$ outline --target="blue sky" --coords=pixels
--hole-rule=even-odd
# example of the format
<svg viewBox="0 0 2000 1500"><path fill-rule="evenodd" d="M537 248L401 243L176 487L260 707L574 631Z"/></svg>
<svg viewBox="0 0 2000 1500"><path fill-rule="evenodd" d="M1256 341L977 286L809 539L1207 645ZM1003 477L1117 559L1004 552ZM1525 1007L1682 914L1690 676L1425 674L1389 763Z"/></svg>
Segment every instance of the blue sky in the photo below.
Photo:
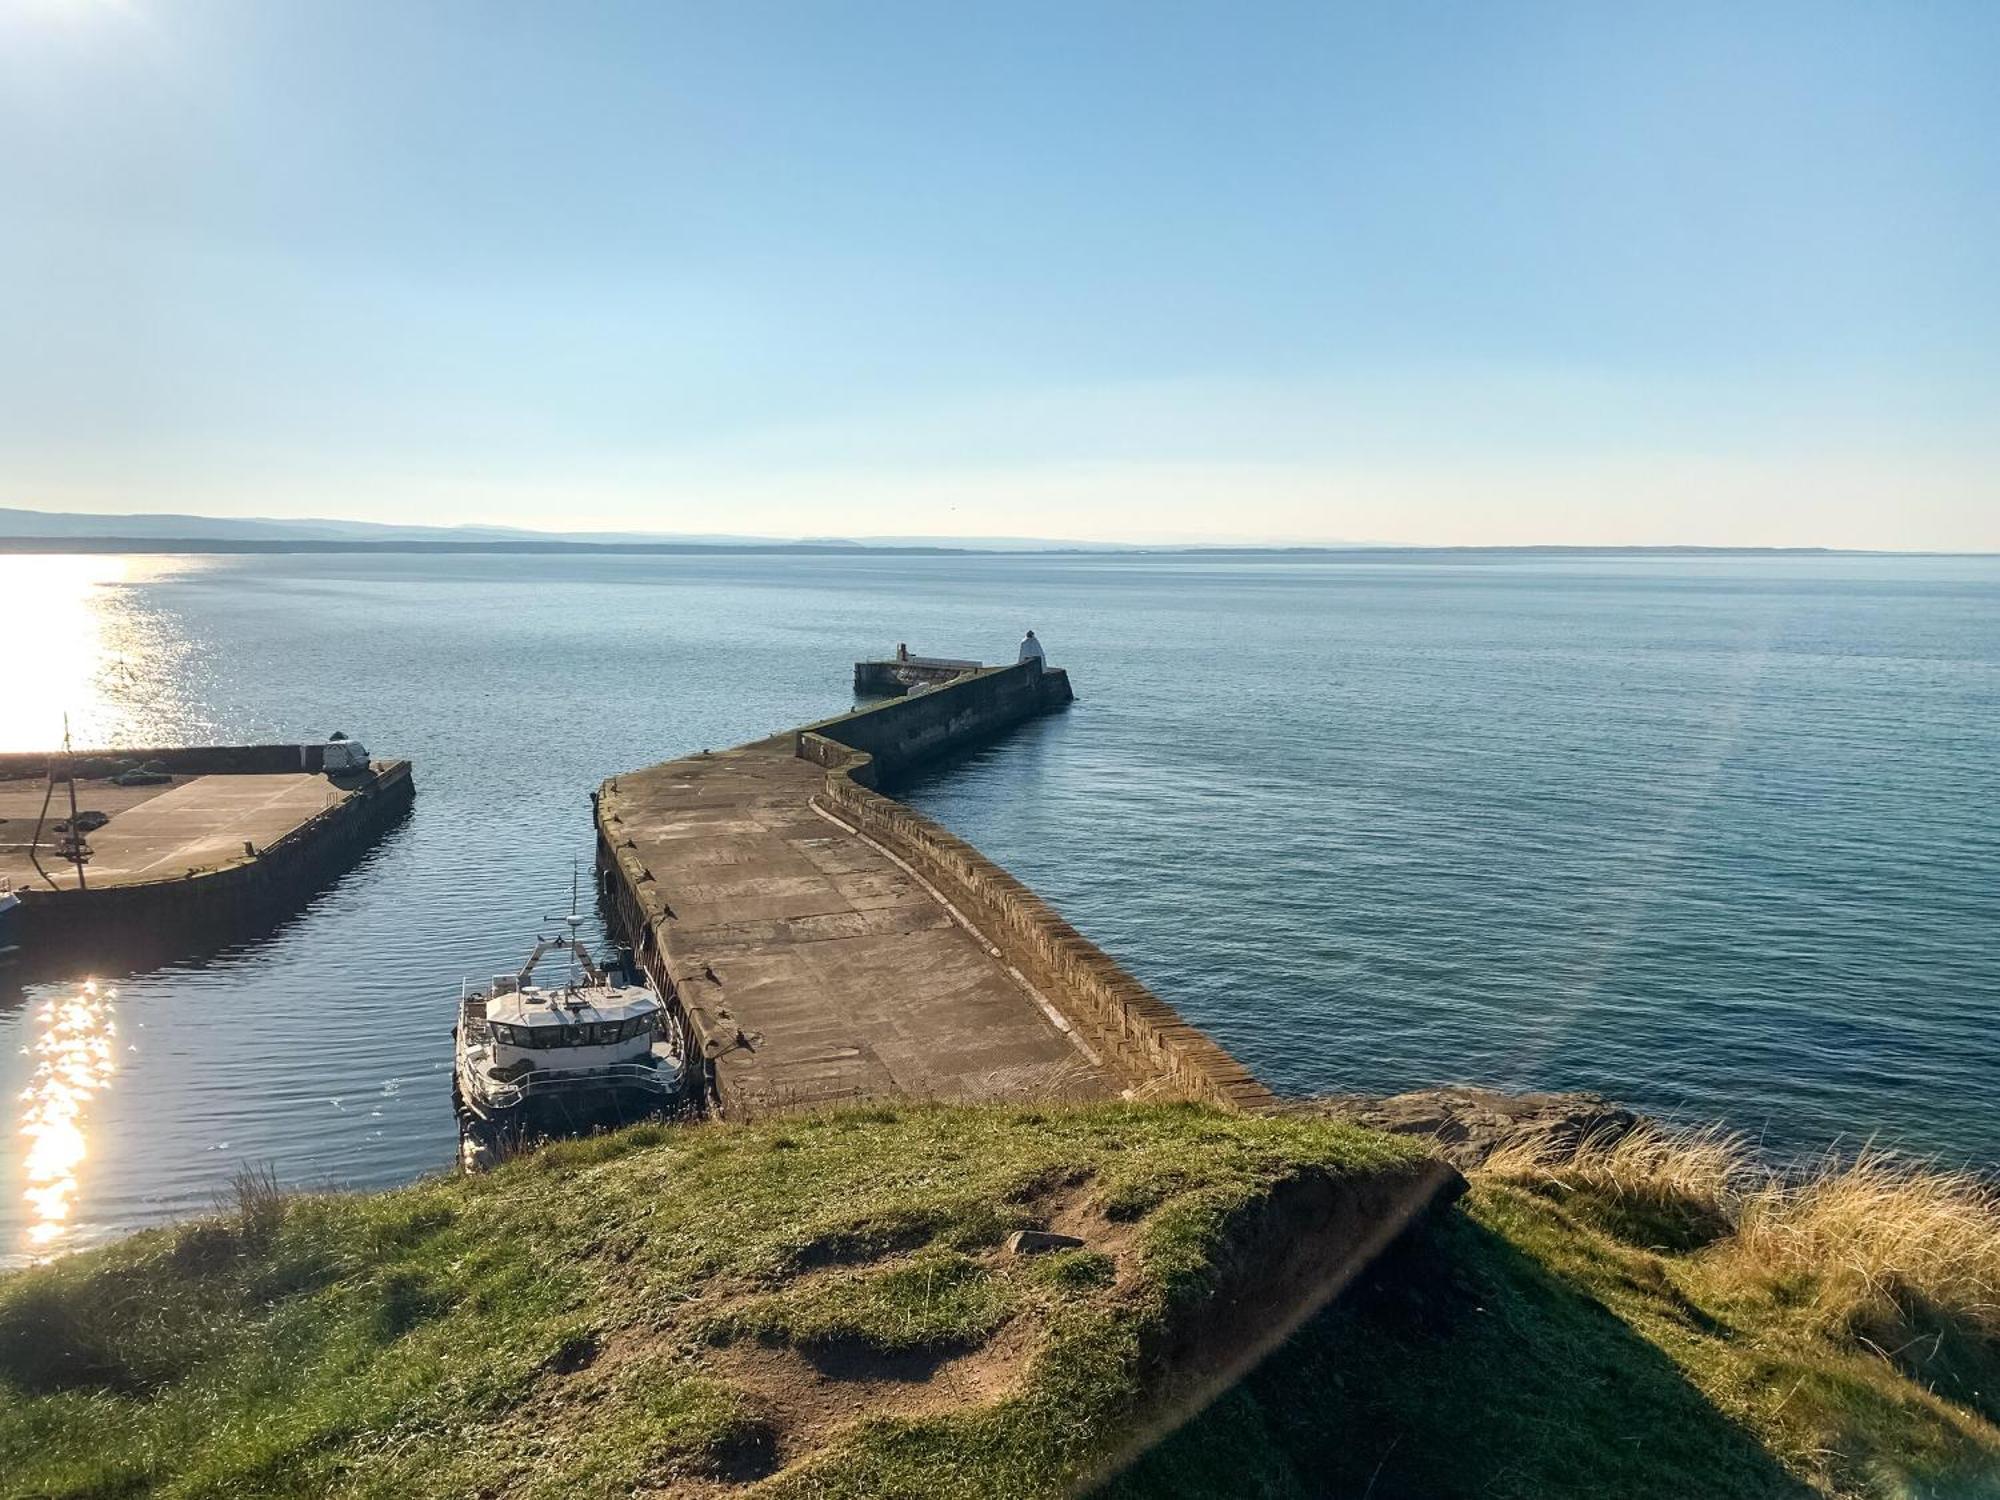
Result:
<svg viewBox="0 0 2000 1500"><path fill-rule="evenodd" d="M1002 534L1138 540L1719 543L2000 549L2000 4L757 4L542 5L0 0L0 505L788 535Z"/></svg>

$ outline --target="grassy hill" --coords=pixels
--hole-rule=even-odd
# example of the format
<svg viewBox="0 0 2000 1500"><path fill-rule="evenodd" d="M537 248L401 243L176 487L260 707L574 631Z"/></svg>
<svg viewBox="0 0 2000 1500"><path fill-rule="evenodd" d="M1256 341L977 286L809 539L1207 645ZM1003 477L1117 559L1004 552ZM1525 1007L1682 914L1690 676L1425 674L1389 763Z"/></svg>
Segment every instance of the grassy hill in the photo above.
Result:
<svg viewBox="0 0 2000 1500"><path fill-rule="evenodd" d="M1740 1161L1685 1141L1496 1160L1414 1245L1407 1241L1194 1420L1179 1424L1349 1274L1435 1189L1442 1172L1409 1143L1315 1118L1251 1119L1175 1105L1056 1109L873 1108L690 1130L652 1127L542 1151L480 1178L436 1180L376 1196L286 1198L246 1180L236 1211L0 1278L0 1495L758 1496L1053 1496L1095 1487L1110 1495L1596 1496L1985 1495L2000 1493L2000 1392L1991 1288L1992 1205L1973 1184L1877 1171L1875 1207L1930 1214L1919 1240L1952 1248L1927 1260L1871 1237L1869 1211L1835 1224L1828 1178L1815 1196L1746 1184ZM1006 1237L1024 1227L1074 1233L1082 1248L1012 1255Z"/></svg>

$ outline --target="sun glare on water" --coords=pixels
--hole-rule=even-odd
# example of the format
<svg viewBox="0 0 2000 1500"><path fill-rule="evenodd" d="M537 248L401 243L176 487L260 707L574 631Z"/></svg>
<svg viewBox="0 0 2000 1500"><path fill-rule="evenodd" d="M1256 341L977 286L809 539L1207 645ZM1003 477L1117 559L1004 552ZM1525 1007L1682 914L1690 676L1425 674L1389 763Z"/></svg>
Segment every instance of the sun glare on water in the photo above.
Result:
<svg viewBox="0 0 2000 1500"><path fill-rule="evenodd" d="M20 1133L28 1144L24 1163L25 1197L29 1210L28 1249L41 1254L51 1250L70 1228L79 1187L79 1172L87 1154L86 1124L90 1099L108 1085L117 1068L115 1008L116 992L86 980L71 993L46 1001L37 1009L31 1054L36 1062L28 1087L21 1094L23 1105Z"/></svg>
<svg viewBox="0 0 2000 1500"><path fill-rule="evenodd" d="M136 597L147 587L166 577L205 571L203 563L183 559L74 555L0 555L0 591L14 635L0 672L0 750L46 750L61 747L66 722L78 748L171 742L180 708L173 667L189 648Z"/></svg>

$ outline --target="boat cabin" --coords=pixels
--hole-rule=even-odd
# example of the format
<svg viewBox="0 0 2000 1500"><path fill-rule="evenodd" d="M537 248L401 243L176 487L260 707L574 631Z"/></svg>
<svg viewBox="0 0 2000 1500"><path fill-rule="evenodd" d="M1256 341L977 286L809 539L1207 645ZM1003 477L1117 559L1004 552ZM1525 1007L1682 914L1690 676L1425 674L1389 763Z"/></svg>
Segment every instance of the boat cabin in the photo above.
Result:
<svg viewBox="0 0 2000 1500"><path fill-rule="evenodd" d="M613 982L557 991L513 987L514 976L499 976L486 1001L484 1018L496 1074L516 1065L570 1071L606 1066L648 1054L660 1032L663 1007L648 989L622 987Z"/></svg>

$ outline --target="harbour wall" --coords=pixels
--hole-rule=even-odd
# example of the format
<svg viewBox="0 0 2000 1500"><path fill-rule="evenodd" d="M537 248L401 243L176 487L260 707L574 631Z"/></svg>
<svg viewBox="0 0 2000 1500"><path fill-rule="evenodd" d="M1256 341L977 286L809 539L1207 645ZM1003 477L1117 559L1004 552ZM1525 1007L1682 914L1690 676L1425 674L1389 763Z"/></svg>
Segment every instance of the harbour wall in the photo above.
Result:
<svg viewBox="0 0 2000 1500"><path fill-rule="evenodd" d="M870 761L849 771L868 786L892 786L898 778L939 756L996 738L1026 720L1069 704L1074 696L1065 670L1027 662L975 671L938 686L805 726L794 732L794 754L825 767L841 757L823 747L827 743L866 753Z"/></svg>
<svg viewBox="0 0 2000 1500"><path fill-rule="evenodd" d="M930 760L996 738L1027 720L1073 701L1066 672L1024 663L982 670L936 687L802 727L790 736L791 753L824 773L811 801L822 813L882 850L930 886L1134 1093L1146 1097L1193 1099L1236 1111L1275 1107L1276 1098L1250 1071L1069 924L1032 890L970 844L881 791ZM615 846L599 812L600 851L608 901L650 974L706 1043L708 1034L671 979L675 964L673 922L656 920L635 883L644 873ZM768 743L779 754L783 738Z"/></svg>
<svg viewBox="0 0 2000 1500"><path fill-rule="evenodd" d="M239 775L301 772L318 773L324 769L325 743L77 750L68 753L56 751L0 752L0 781L42 776L73 763L82 775L85 763L130 762L141 765L156 764L175 775Z"/></svg>
<svg viewBox="0 0 2000 1500"><path fill-rule="evenodd" d="M872 698L901 696L921 686L941 684L982 668L977 661L922 657L904 657L890 660L856 662L854 669L854 693L857 698Z"/></svg>
<svg viewBox="0 0 2000 1500"><path fill-rule="evenodd" d="M285 913L349 867L384 832L406 816L413 802L414 782L408 761L376 761L366 776L343 776L338 784L346 794L339 801L256 851L224 864L161 879L120 882L78 890L26 883L15 888L23 903L29 942L38 950L83 939L115 956L177 952L230 936L241 927ZM166 758L149 751L112 752L123 759ZM268 752L299 747L224 747ZM204 769L185 774L224 774L204 762ZM59 857L49 863L66 870ZM282 769L297 771L295 760Z"/></svg>
<svg viewBox="0 0 2000 1500"><path fill-rule="evenodd" d="M995 738L1026 720L1074 701L1066 671L1028 662L976 672L933 688L798 730L796 753L824 769L823 806L911 867L963 913L1115 1069L1144 1091L1200 1100L1231 1109L1261 1109L1275 1097L1236 1059L1151 992L1021 882L973 846L880 790L937 756Z"/></svg>

